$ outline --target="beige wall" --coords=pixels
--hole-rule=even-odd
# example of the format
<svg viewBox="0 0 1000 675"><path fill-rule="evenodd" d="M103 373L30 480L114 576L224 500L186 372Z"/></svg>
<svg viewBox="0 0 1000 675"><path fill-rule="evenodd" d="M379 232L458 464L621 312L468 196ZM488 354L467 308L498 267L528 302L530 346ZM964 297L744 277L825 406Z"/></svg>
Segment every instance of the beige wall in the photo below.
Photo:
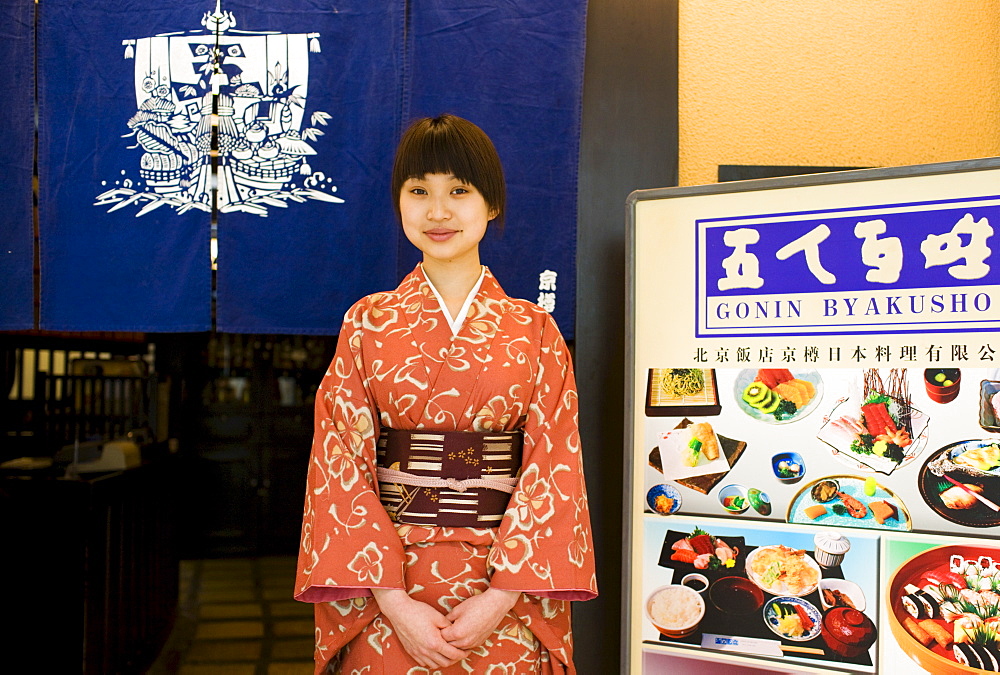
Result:
<svg viewBox="0 0 1000 675"><path fill-rule="evenodd" d="M716 183L718 164L741 164L888 167L1000 155L1000 0L679 0L679 185Z"/></svg>

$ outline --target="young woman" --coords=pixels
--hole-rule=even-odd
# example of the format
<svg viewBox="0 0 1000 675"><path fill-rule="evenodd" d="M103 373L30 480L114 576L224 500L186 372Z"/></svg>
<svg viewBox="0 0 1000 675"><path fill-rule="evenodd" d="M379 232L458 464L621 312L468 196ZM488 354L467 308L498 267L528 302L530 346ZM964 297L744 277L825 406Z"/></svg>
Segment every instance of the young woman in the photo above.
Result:
<svg viewBox="0 0 1000 675"><path fill-rule="evenodd" d="M479 258L479 243L488 227L502 223L505 201L504 175L496 150L484 132L466 119L445 115L415 122L401 140L393 169L392 194L405 235L423 254L423 260L394 291L373 294L357 302L346 314L335 357L316 395L315 435L310 462L295 598L316 604L316 673L544 673L574 673L569 601L596 597L592 541L577 422L577 396L569 352L551 316L532 303L508 297Z"/></svg>

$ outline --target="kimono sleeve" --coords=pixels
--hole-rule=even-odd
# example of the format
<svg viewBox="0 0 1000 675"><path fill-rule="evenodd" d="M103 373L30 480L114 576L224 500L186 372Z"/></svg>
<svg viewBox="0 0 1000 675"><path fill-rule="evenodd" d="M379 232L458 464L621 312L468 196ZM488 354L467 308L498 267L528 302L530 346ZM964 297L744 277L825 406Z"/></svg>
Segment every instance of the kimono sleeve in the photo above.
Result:
<svg viewBox="0 0 1000 675"><path fill-rule="evenodd" d="M365 372L362 345L363 308L360 303L348 312L339 338L335 356L317 392L315 408L314 435L307 476L307 486L295 592L295 599L306 602L328 602L371 595L371 588L404 588L404 553L402 544L378 497L375 473L375 448L378 435L375 407L364 379Z"/></svg>
<svg viewBox="0 0 1000 675"><path fill-rule="evenodd" d="M540 311L544 323L539 348L539 366L526 424L521 476L507 508L489 557L492 570L491 587L507 590L516 590L556 600L588 600L596 597L597 591L591 529L578 426L578 401L572 365L567 347L554 321L548 314Z"/></svg>

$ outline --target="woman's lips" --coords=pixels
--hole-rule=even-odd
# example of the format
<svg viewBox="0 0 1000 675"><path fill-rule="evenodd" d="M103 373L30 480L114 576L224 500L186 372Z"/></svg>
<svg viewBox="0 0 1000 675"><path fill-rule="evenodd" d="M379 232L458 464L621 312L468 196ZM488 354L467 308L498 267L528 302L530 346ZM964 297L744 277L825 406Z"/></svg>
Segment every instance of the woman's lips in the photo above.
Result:
<svg viewBox="0 0 1000 675"><path fill-rule="evenodd" d="M456 234L457 230L441 228L436 228L424 232L424 234L436 242L442 242L446 241Z"/></svg>

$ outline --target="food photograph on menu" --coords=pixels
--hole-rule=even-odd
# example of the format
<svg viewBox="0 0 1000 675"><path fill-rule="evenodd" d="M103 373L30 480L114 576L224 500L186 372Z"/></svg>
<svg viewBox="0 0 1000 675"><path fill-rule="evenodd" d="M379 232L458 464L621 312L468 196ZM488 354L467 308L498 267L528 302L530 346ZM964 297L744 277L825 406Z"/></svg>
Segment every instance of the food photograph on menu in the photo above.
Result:
<svg viewBox="0 0 1000 675"><path fill-rule="evenodd" d="M887 567L891 570L885 589L885 614L892 640L886 646L895 655L899 650L914 663L917 672L923 670L934 673L1000 672L1000 545L976 540L956 544L924 543L891 539L885 545Z"/></svg>
<svg viewBox="0 0 1000 675"><path fill-rule="evenodd" d="M710 415L646 415L644 425L644 511L655 514L723 515L826 526L865 528L883 531L950 532L955 525L971 533L1000 524L1000 385L996 369L888 368L804 370L799 369L708 369L699 380L715 382L718 391L729 393L719 398L719 411ZM650 386L659 386L660 378L649 378Z"/></svg>
<svg viewBox="0 0 1000 675"><path fill-rule="evenodd" d="M646 558L642 593L645 649L699 647L755 659L777 658L858 672L879 672L880 638L905 653L913 673L1000 672L1000 550L972 549L959 545L924 553L905 565L879 570L877 550L879 537L955 534L977 537L1000 525L1000 372L993 368L857 368L853 369L703 369L695 381L712 383L718 395L717 411L643 415L643 467ZM858 644L838 643L838 630L850 635ZM650 376L649 387L664 380ZM879 587L891 589L881 598Z"/></svg>
<svg viewBox="0 0 1000 675"><path fill-rule="evenodd" d="M720 652L795 661L813 666L830 665L859 672L874 672L876 660L878 589L877 571L870 562L877 557L877 538L865 532L778 528L768 525L734 527L718 522L676 518L647 521L642 597L644 618L643 641L647 646L692 646Z"/></svg>

